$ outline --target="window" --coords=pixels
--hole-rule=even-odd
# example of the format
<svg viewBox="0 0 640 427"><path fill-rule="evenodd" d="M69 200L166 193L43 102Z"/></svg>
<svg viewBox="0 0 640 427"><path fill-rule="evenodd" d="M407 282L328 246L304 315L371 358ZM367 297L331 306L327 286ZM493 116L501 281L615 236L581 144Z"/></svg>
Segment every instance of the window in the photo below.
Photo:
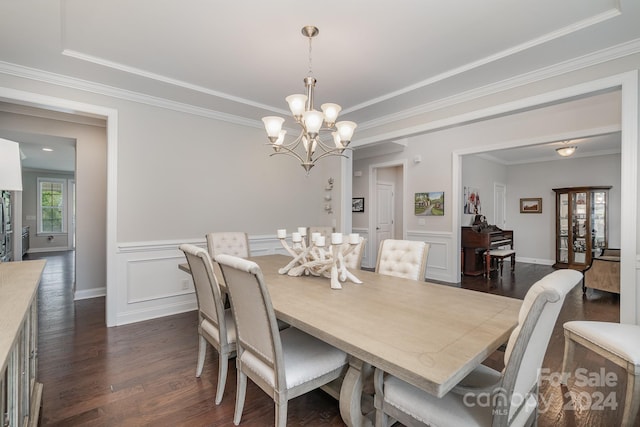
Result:
<svg viewBox="0 0 640 427"><path fill-rule="evenodd" d="M48 178L39 178L37 179L38 185L38 233L64 233L66 221L66 195L65 190L66 184L66 180L62 179Z"/></svg>

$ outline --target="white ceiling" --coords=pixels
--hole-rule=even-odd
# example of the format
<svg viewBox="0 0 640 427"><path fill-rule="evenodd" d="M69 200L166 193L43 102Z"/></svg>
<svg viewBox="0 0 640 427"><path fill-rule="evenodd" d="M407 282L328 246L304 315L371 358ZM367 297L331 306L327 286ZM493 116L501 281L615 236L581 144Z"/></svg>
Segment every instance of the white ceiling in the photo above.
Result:
<svg viewBox="0 0 640 427"><path fill-rule="evenodd" d="M248 0L229 1L185 0L102 0L27 0L0 2L0 71L24 75L46 71L60 76L60 84L100 83L103 92L113 87L206 110L250 125L261 126L260 117L273 114L289 116L284 96L304 91L302 80L308 72L308 42L299 32L304 25L317 25L321 32L313 41L313 74L317 78L316 103L335 102L343 106L343 118L357 121L361 132L379 120L411 115L423 105L443 101L473 89L494 85L516 76L579 63L597 63L605 49L616 46L619 52L640 52L640 0L458 0L454 2L432 2L421 0L372 1Z"/></svg>

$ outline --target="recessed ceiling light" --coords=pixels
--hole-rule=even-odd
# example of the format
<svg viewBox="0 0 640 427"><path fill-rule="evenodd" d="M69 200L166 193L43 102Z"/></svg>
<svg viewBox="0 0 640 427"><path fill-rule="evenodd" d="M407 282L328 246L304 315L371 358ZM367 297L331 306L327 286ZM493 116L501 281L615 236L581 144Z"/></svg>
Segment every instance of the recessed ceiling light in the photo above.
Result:
<svg viewBox="0 0 640 427"><path fill-rule="evenodd" d="M54 149L48 148L42 148L43 151L52 152L53 150Z"/></svg>

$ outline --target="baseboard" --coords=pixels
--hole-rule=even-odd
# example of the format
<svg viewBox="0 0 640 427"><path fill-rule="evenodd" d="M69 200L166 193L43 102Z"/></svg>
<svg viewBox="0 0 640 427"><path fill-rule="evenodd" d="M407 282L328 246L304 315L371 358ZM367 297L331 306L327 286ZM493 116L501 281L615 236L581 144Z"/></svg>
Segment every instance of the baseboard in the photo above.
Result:
<svg viewBox="0 0 640 427"><path fill-rule="evenodd" d="M65 247L48 247L46 248L30 248L27 252L27 254L35 253L54 252L70 251L73 248Z"/></svg>
<svg viewBox="0 0 640 427"><path fill-rule="evenodd" d="M106 296L106 287L101 287L99 288L95 288L83 290L76 290L74 294L74 301L80 300Z"/></svg>

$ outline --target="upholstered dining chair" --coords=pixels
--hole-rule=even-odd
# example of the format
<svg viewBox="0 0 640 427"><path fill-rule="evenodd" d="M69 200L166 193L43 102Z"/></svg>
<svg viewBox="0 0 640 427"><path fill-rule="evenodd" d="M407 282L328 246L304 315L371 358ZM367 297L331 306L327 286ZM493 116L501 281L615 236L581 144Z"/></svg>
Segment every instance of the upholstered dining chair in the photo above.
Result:
<svg viewBox="0 0 640 427"><path fill-rule="evenodd" d="M501 373L482 364L464 378L454 389L440 398L409 384L378 369L374 372L376 420L376 427L386 426L390 416L406 425L473 426L527 426L535 419L539 373L546 350L566 294L582 280L582 274L575 270L565 269L555 271L536 282L526 294L519 313L517 326L512 332L508 341L504 357L505 366Z"/></svg>
<svg viewBox="0 0 640 427"><path fill-rule="evenodd" d="M255 262L224 254L215 257L220 266L227 284L237 329L237 391L234 424L238 425L241 419L246 393L247 378L249 378L271 397L275 403L275 426L281 427L286 425L288 400L296 397L321 386L339 377L347 366L347 355L342 351L297 329L292 327L279 332L274 311L261 269Z"/></svg>
<svg viewBox="0 0 640 427"><path fill-rule="evenodd" d="M210 256L212 259L219 254L227 254L244 258L250 258L250 250L248 236L246 232L211 232L206 235L207 248ZM214 272L219 283L223 286L225 286L224 279L221 273L218 265L214 262Z"/></svg>
<svg viewBox="0 0 640 427"><path fill-rule="evenodd" d="M360 241L352 251L347 254L344 258L345 265L348 269L353 270L357 270L361 269L362 260L366 243L366 239L360 237ZM346 251L350 245L349 243L343 243L343 250Z"/></svg>
<svg viewBox="0 0 640 427"><path fill-rule="evenodd" d="M334 231L334 228L330 226L312 226L308 227L307 237L310 239L313 232L314 233L319 233L323 236L325 237L326 242L330 242L331 240L331 235ZM309 239L308 243L310 243Z"/></svg>
<svg viewBox="0 0 640 427"><path fill-rule="evenodd" d="M225 310L222 296L219 285L213 272L213 265L210 257L206 250L191 244L184 244L179 247L185 254L194 283L195 287L198 306L198 323L199 347L196 373L196 377L200 377L203 369L207 348L207 343L211 344L219 353L218 379L215 403L220 404L223 396L228 370L228 360L236 353L236 335L234 319L229 308Z"/></svg>
<svg viewBox="0 0 640 427"><path fill-rule="evenodd" d="M376 273L416 280L425 281L425 276L427 259L430 245L425 242L404 240L385 239L380 244L375 269Z"/></svg>

